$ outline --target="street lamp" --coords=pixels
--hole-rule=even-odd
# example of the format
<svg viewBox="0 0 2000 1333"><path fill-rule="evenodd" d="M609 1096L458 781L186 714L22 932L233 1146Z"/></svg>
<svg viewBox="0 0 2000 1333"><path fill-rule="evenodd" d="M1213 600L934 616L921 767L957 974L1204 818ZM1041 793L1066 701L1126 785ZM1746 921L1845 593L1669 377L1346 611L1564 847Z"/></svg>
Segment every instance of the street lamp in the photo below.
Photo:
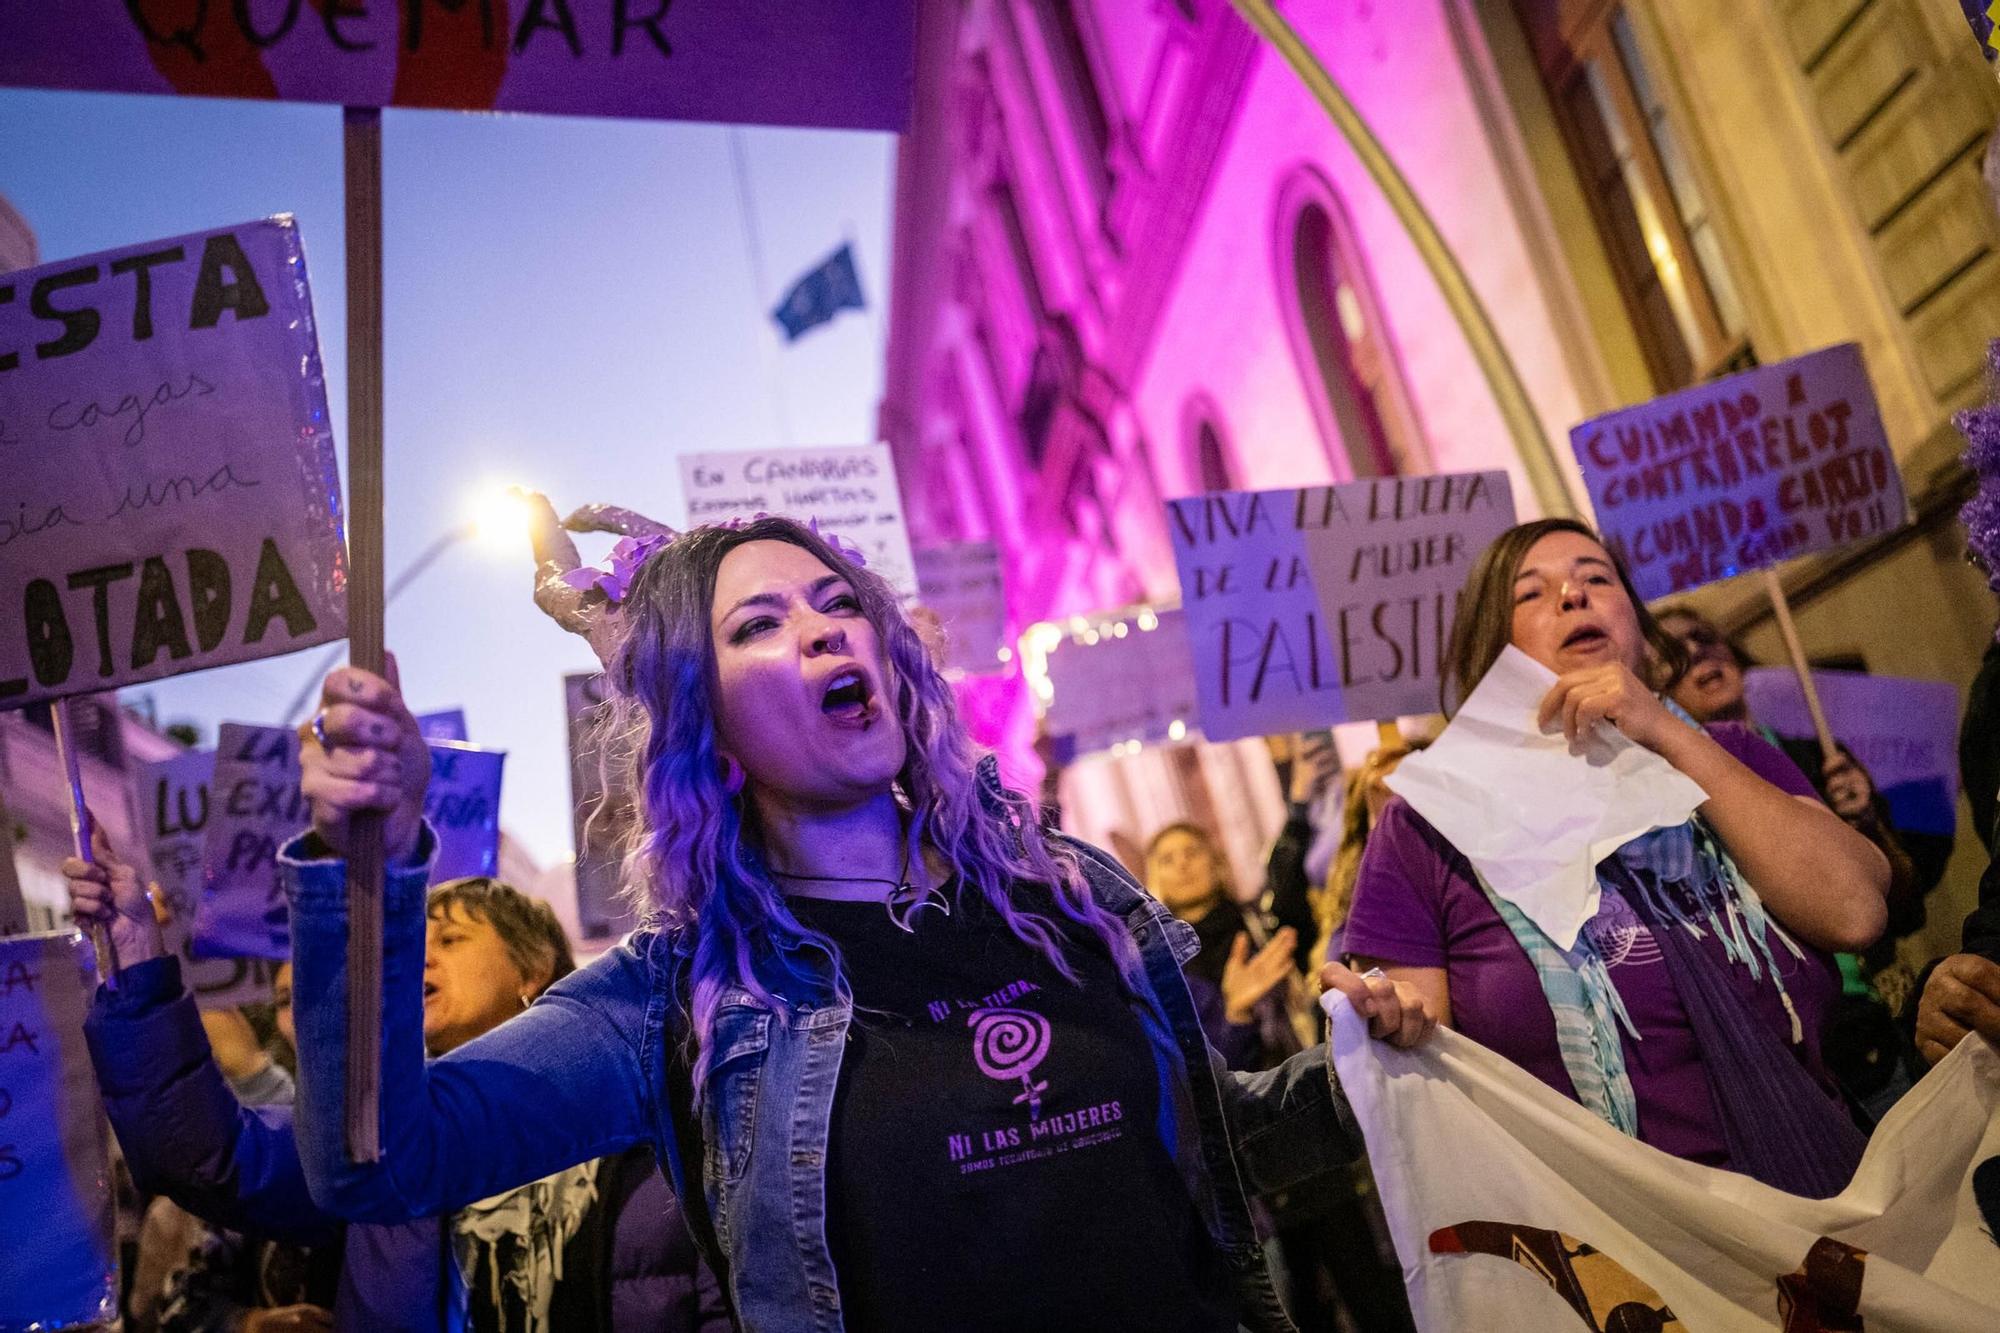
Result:
<svg viewBox="0 0 2000 1333"><path fill-rule="evenodd" d="M401 593L451 549L474 538L496 542L503 538L519 539L526 529L527 513L525 504L502 488L495 487L481 494L473 517L436 537L389 583L384 600L385 611ZM302 720L314 694L345 648L344 643L334 643L322 658L285 710L284 725L295 726Z"/></svg>

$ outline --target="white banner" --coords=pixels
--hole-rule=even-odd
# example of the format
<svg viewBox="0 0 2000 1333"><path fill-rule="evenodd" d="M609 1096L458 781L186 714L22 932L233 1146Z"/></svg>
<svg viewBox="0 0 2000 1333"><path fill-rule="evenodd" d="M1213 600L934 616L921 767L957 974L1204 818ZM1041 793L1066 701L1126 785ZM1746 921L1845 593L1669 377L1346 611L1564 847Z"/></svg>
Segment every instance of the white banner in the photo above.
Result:
<svg viewBox="0 0 2000 1333"><path fill-rule="evenodd" d="M1413 1052L1371 1039L1345 999L1329 994L1330 1060L1361 1127L1420 1329L1428 1333L1464 1330L1690 1330L1699 1333L1799 1333L1866 1328L1871 1333L1951 1333L2000 1328L2000 1252L1973 1198L1973 1171L2000 1153L2000 1052L1971 1037L1912 1090L1877 1128L1854 1180L1836 1199L1814 1201L1782 1193L1740 1174L1684 1162L1627 1137L1509 1061L1449 1029Z"/></svg>

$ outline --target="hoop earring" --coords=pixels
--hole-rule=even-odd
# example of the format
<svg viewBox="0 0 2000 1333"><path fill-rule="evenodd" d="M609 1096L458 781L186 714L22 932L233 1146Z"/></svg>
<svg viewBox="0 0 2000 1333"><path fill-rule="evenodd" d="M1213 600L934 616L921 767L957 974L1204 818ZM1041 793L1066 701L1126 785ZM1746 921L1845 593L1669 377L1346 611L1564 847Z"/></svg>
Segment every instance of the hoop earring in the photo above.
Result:
<svg viewBox="0 0 2000 1333"><path fill-rule="evenodd" d="M726 795L733 797L741 793L746 781L746 775L739 762L732 755L724 754L721 758L721 782Z"/></svg>

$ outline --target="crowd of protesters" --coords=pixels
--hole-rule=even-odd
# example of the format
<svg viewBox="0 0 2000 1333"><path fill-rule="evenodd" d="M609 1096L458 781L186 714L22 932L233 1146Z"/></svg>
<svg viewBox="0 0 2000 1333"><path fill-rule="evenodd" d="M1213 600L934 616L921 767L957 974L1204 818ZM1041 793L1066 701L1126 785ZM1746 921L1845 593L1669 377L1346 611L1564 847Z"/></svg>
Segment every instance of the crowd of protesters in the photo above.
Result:
<svg viewBox="0 0 2000 1333"><path fill-rule="evenodd" d="M1860 762L1765 730L1744 704L1745 654L1695 609L1648 610L1617 557L1582 523L1544 519L1503 534L1472 570L1445 663L1447 717L1511 645L1556 675L1541 715L1572 737L1608 724L1701 785L1699 817L1630 842L1598 867L1599 906L1572 950L1559 949L1384 781L1426 738L1392 739L1344 772L1328 732L1272 739L1286 811L1256 885L1234 882L1219 831L1188 821L1132 833L1127 862L1062 833L973 750L929 647L886 583L838 541L779 517L673 535L617 512L616 596L575 578L577 554L538 496L539 605L596 649L618 694L600 742L637 797L631 877L644 924L582 970L547 907L492 879L425 884L436 839L422 820L428 753L394 678L336 670L302 742L312 824L278 855L292 906L293 962L280 972L274 1013L198 1012L125 847L66 865L77 922L108 927L124 967L88 1018L89 1053L144 1219L129 1266L128 1327L172 1329L1029 1329L1410 1329L1411 1318L1358 1139L1324 1063L1320 990L1339 989L1382 1041L1415 1046L1441 1023L1466 1033L1641 1142L1814 1198L1839 1193L1885 1108L1969 1032L2000 1040L2000 885L1990 870L1960 952L1913 976L1892 945L1921 927L1950 842L1901 828ZM345 1152L347 857L354 814L382 814L387 856L381 1160L355 1163ZM1027 1101L1037 1133L1093 1129L1041 1158L993 1130ZM2000 695L1999 658L1967 716L1969 756ZM1965 781L1990 838L1991 767Z"/></svg>

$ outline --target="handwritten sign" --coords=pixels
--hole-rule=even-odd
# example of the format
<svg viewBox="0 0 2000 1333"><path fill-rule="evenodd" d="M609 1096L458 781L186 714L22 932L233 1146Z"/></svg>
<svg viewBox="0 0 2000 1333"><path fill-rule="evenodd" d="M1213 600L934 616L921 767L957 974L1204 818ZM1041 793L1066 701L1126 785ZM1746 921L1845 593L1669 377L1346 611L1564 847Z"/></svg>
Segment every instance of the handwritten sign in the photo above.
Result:
<svg viewBox="0 0 2000 1333"><path fill-rule="evenodd" d="M1901 474L1882 425L1859 346L1846 343L1745 372L1586 421L1570 435L1605 542L1625 558L1641 596L1651 600L1748 570L1890 532L1909 521Z"/></svg>
<svg viewBox="0 0 2000 1333"><path fill-rule="evenodd" d="M1169 527L1178 563L1204 734L1214 741L1323 727L1336 722L1389 718L1437 710L1440 665L1467 570L1486 545L1515 522L1511 490L1502 471L1387 478L1293 490L1213 493L1169 502Z"/></svg>
<svg viewBox="0 0 2000 1333"><path fill-rule="evenodd" d="M93 1324L117 1318L118 1283L108 1133L82 1030L95 977L87 943L73 931L0 939L0 1238L0 1329L19 1330Z"/></svg>
<svg viewBox="0 0 2000 1333"><path fill-rule="evenodd" d="M622 933L637 922L634 914L621 898L621 866L624 837L635 814L629 793L608 789L602 766L600 732L608 706L602 677L597 672L565 675L564 684L570 754L574 842L574 877L579 925L586 938L599 939Z"/></svg>
<svg viewBox="0 0 2000 1333"><path fill-rule="evenodd" d="M281 962L289 959L289 909L280 886L275 859L279 848L310 825L310 810L301 790L300 739L293 729L226 722L220 725L211 786L211 803L203 846L204 883L195 920L192 945L196 957L251 957Z"/></svg>
<svg viewBox="0 0 2000 1333"><path fill-rule="evenodd" d="M163 931L168 950L180 957L183 977L202 1008L224 1008L269 999L274 968L266 959L197 957L192 947L195 920L202 894L204 845L210 810L210 783L216 759L211 751L192 751L138 767L133 776L136 815L146 845L140 849L150 866L150 878L165 901L170 918Z"/></svg>
<svg viewBox="0 0 2000 1333"><path fill-rule="evenodd" d="M219 731L207 825L201 846L203 881L190 949L196 958L258 958L284 962L290 957L288 908L277 873L277 851L310 825L310 808L301 791L300 740L292 729L224 722ZM425 797L425 815L439 840L429 882L497 872L499 840L499 804L505 753L447 741L429 741L433 773Z"/></svg>
<svg viewBox="0 0 2000 1333"><path fill-rule="evenodd" d="M1892 824L1900 830L1946 836L1955 834L1958 793L1958 689L1946 682L1823 670L1811 673L1833 734L1861 763L1890 807ZM1788 668L1756 668L1745 673L1744 688L1750 716L1784 737L1814 739L1815 732L1796 674Z"/></svg>
<svg viewBox="0 0 2000 1333"><path fill-rule="evenodd" d="M945 658L941 666L973 673L1000 670L1006 638L1006 603L997 547L992 542L947 544L914 552L919 603L937 616L945 631Z"/></svg>
<svg viewBox="0 0 2000 1333"><path fill-rule="evenodd" d="M500 834L499 809L505 753L456 742L432 741L429 745L433 770L425 801L425 814L438 839L438 850L431 874L432 883L467 876L492 876L497 872Z"/></svg>
<svg viewBox="0 0 2000 1333"><path fill-rule="evenodd" d="M1062 754L1085 754L1136 741L1143 744L1185 739L1196 721L1197 693L1187 641L1187 619L1181 611L1165 610L1072 635L1046 657L1051 696L1042 727L1061 743Z"/></svg>
<svg viewBox="0 0 2000 1333"><path fill-rule="evenodd" d="M0 511L0 707L110 689L325 643L344 634L346 574L339 487L300 238L290 217L282 217L69 260L0 276L0 472L8 481Z"/></svg>
<svg viewBox="0 0 2000 1333"><path fill-rule="evenodd" d="M897 479L888 446L876 445L682 455L680 462L689 526L751 518L762 512L818 522L822 527L859 547L872 571L881 575L905 598L917 594L917 583Z"/></svg>
<svg viewBox="0 0 2000 1333"><path fill-rule="evenodd" d="M905 128L913 87L915 0L760 0L756 3L676 3L672 0L340 0L336 3L169 3L164 0L66 0L8 6L0 52L0 83L68 89L399 106L806 125L898 131Z"/></svg>

